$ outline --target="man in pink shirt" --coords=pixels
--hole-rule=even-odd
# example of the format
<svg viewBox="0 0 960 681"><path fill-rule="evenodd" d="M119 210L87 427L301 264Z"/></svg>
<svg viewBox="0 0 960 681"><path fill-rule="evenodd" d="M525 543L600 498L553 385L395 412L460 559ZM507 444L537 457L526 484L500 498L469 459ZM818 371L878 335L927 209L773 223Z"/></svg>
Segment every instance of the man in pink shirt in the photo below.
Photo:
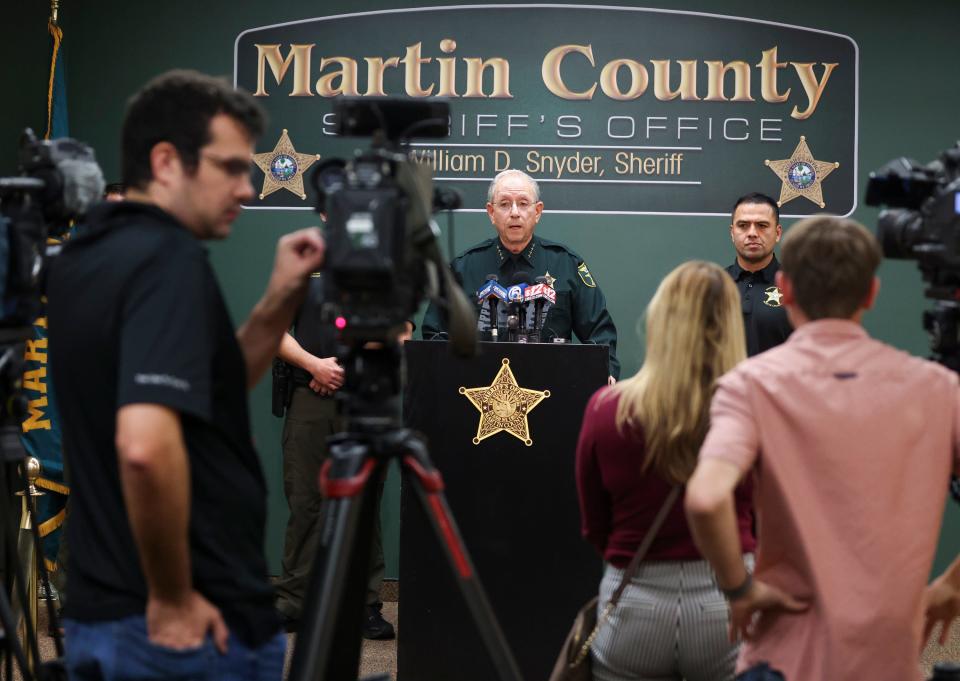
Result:
<svg viewBox="0 0 960 681"><path fill-rule="evenodd" d="M711 426L686 493L686 509L696 544L712 565L731 606L731 635L745 638L738 662L738 672L766 661L789 681L843 681L849 679L917 680L920 676L918 660L923 643L925 590L937 542L951 469L960 472L960 393L957 375L936 364L914 357L870 338L860 324L863 313L873 305L880 286L875 274L881 258L876 241L866 229L851 220L819 216L798 222L785 238L776 282L795 331L785 343L744 362L720 380L711 408ZM741 477L754 474L759 541L754 579L742 564L732 493ZM943 608L927 612L930 619L943 618Z"/></svg>

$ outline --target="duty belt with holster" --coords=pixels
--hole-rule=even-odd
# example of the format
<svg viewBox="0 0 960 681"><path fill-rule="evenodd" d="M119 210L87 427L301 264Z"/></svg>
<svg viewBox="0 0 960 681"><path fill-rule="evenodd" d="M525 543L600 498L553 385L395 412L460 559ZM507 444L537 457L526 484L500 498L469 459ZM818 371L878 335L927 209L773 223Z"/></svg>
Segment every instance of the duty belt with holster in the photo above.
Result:
<svg viewBox="0 0 960 681"><path fill-rule="evenodd" d="M279 358L274 358L272 365L272 412L275 417L283 417L287 408L289 407L294 387L293 372L294 367Z"/></svg>
<svg viewBox="0 0 960 681"><path fill-rule="evenodd" d="M272 375L273 379L272 388L272 414L278 417L283 417L286 409L290 406L293 393L296 387L308 387L312 379L311 373L275 357L273 361Z"/></svg>

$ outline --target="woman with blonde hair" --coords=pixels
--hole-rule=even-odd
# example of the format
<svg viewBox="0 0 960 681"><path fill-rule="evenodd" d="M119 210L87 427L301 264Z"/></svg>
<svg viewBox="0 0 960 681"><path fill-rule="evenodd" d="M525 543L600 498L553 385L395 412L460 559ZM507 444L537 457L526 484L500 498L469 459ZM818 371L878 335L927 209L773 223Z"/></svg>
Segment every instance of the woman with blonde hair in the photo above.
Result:
<svg viewBox="0 0 960 681"><path fill-rule="evenodd" d="M577 448L576 475L584 537L601 552L607 564L600 588L598 608L602 611L621 581L624 571L674 486L684 486L695 467L698 452L707 431L709 407L717 379L746 357L740 297L733 281L718 265L694 260L680 265L663 280L646 311L646 356L638 374L594 395L587 406ZM594 678L599 681L656 680L717 681L733 678L737 648L727 638L728 607L709 566L695 547L680 503L674 503L636 572L592 645ZM754 549L749 482L737 490L736 505L741 544L748 553Z"/></svg>

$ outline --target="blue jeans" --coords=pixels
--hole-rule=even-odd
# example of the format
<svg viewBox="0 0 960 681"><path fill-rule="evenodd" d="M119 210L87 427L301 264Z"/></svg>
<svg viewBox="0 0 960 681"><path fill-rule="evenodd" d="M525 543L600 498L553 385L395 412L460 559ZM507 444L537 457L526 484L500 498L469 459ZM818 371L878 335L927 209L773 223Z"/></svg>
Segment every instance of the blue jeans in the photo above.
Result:
<svg viewBox="0 0 960 681"><path fill-rule="evenodd" d="M125 681L161 679L183 681L220 681L279 681L282 676L286 647L286 636L281 632L258 648L249 648L230 633L227 654L219 654L209 636L200 647L186 650L169 649L150 642L147 636L144 615L138 615L116 620L97 622L82 622L70 619L64 620L67 675L71 681Z"/></svg>

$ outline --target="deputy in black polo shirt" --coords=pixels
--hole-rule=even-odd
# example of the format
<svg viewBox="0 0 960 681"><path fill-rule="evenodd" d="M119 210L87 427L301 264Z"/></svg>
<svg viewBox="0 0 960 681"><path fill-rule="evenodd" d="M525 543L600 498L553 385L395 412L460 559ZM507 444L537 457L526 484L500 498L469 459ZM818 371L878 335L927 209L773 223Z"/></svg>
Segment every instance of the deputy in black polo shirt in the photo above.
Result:
<svg viewBox="0 0 960 681"><path fill-rule="evenodd" d="M779 217L779 207L773 199L761 193L751 193L740 198L735 202L730 233L737 255L735 262L726 269L737 285L741 296L748 356L754 356L785 341L792 330L781 301L781 293L774 281L779 264L774 253L775 244L780 240L782 232Z"/></svg>

